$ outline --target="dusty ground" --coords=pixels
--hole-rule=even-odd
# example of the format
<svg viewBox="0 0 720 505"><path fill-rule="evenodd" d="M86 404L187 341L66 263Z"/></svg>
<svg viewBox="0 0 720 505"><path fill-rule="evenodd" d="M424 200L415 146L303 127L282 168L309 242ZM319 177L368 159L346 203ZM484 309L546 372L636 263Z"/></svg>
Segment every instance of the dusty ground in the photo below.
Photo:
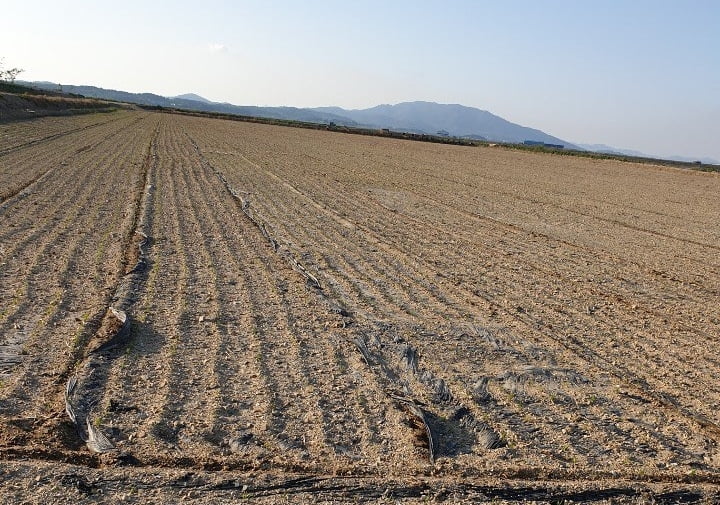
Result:
<svg viewBox="0 0 720 505"><path fill-rule="evenodd" d="M458 147L190 117L125 111L0 125L0 482L0 498L8 502L189 501L208 503L246 499L262 502L486 502L690 503L720 500L718 352L720 281L720 176L645 165L483 148Z"/></svg>
<svg viewBox="0 0 720 505"><path fill-rule="evenodd" d="M47 116L65 116L98 112L110 112L119 108L128 109L128 105L105 102L101 102L97 100L65 96L53 96L9 93L0 91L0 123L11 121L40 118Z"/></svg>

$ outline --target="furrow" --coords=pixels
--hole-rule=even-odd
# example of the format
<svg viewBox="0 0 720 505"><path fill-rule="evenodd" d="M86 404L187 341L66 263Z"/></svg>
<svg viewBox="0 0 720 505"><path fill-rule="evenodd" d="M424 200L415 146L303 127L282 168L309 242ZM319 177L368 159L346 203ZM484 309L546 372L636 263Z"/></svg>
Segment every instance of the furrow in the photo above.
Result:
<svg viewBox="0 0 720 505"><path fill-rule="evenodd" d="M87 125L80 126L69 130L51 134L46 136L10 146L0 149L0 157L19 150L23 150L33 146L51 141L71 135L75 133L85 131L93 128L111 123L118 120L117 116L105 121L100 121Z"/></svg>
<svg viewBox="0 0 720 505"><path fill-rule="evenodd" d="M508 284L508 277L507 275L501 276L497 276L499 275L495 274L491 276L490 277L490 278L486 280L492 282L496 285L502 285L504 280L504 284ZM461 264L462 260L462 258L461 257L457 257L450 261L456 264ZM587 315L580 313L577 315L582 318ZM495 292L494 297L498 297L496 296L500 294ZM533 299L539 299L539 297L533 297L535 298L530 298ZM345 208L349 207L346 204L344 208ZM417 233L416 229L413 233ZM403 248L406 252L408 250L404 248ZM523 284L515 284L519 286ZM525 301L520 303L524 303L527 305ZM509 272L512 277L512 272ZM507 294L502 295L507 297ZM477 290L473 290L474 293ZM397 240L394 241L397 243ZM652 377L652 375L649 376ZM430 234L429 232L428 235Z"/></svg>
<svg viewBox="0 0 720 505"><path fill-rule="evenodd" d="M316 398L310 401L317 413L311 418L305 417L310 426L321 424L322 432L318 433L320 445L313 449L309 437L302 436L302 444L298 438L285 438L295 430L286 424L282 425L283 431L277 433L282 447L287 444L308 447L311 456L329 452L349 464L358 464L362 461L368 461L373 453L377 454L380 429L367 414L372 411L360 400L350 409L346 399L356 397L368 401L358 388L356 373L350 374L347 344L337 338L327 334L327 324L340 325L336 315L320 327L306 321L309 316L311 321L317 319L317 311L328 313L327 307L306 306L306 296L301 293L291 296L293 284L285 281L275 281L275 289L281 299L280 303L284 308L285 322L295 355L294 360L309 389L303 393ZM358 429L358 419L364 419L367 431ZM291 419L299 415L286 412L285 417ZM361 443L366 447L359 453L356 446ZM223 205L213 205L214 209L224 209ZM272 264L272 258L267 258L267 265ZM285 244L280 236L277 243ZM222 182L225 177L219 176Z"/></svg>
<svg viewBox="0 0 720 505"><path fill-rule="evenodd" d="M35 346L48 331L56 333L58 323L68 324L68 311L82 324L93 310L90 306L81 307L71 301L80 295L74 288L88 279L79 274L88 262L85 256L91 251L101 258L105 254L90 245L96 238L93 233L93 222L108 220L112 221L123 220L122 209L114 205L113 185L120 187L124 184L122 171L113 172L111 180L101 169L92 171L90 176L85 179L85 191L70 205L65 206L71 212L63 217L60 226L56 223L53 231L47 231L43 237L42 228L25 240L19 251L14 251L10 257L11 264L22 265L21 270L15 268L13 278L25 280L12 292L15 301L3 316L2 328L4 333L15 339L17 346L26 340L29 347ZM112 152L106 157L92 162L98 167L115 166L122 163L119 152ZM94 279L98 287L102 290L107 280ZM92 205L99 199L105 201L105 205ZM105 188L107 199L96 189ZM112 275L109 270L101 269L102 274ZM22 333L21 341L16 340L18 333ZM73 240L74 235L80 235L80 240ZM72 179L81 179L80 172ZM51 286L57 286L55 290L46 289ZM80 167L85 162L78 160ZM74 331L64 326L65 331ZM9 331L13 328L20 331Z"/></svg>
<svg viewBox="0 0 720 505"><path fill-rule="evenodd" d="M142 190L142 181L135 162L142 159L142 152L138 145L141 132L127 131L114 141L114 149L107 150L105 156L98 159L92 150L87 150L77 158L78 178L84 179L86 192L67 207L72 210L65 216L66 228L49 240L36 257L36 265L30 268L26 276L29 301L24 301L29 317L37 318L33 331L20 341L26 354L22 369L12 374L12 381L7 382L2 392L4 411L15 415L36 416L51 425L56 422L52 413L58 408L64 387L64 382L95 328L100 322L113 293L113 287L124 272L122 246L104 246L102 251L95 250L96 231L119 230L118 236L127 235L132 219L132 207L136 194ZM43 313L38 304L57 294ZM106 278L102 280L92 277L92 272L102 273ZM97 269L96 260L106 265L106 269ZM55 438L45 443L66 443ZM57 290L49 290L50 286L57 286Z"/></svg>
<svg viewBox="0 0 720 505"><path fill-rule="evenodd" d="M398 262L386 261L384 256L376 253L385 246L370 236L332 225L335 219L330 220L331 227L326 220L318 221L316 206L287 205L278 197L270 198L269 193L276 195L288 194L288 190L282 191L282 184L278 189L271 191L272 177L270 183L255 187L248 186L248 190L253 194L263 195L258 204L268 216L274 217L273 227L283 230L283 235L287 237L295 254L310 254L318 258L317 250L336 251L341 246L340 252L333 258L332 264L337 267L339 263L350 272L349 277L355 278L353 290L358 293L368 308L378 307L377 301L384 301L386 306L399 308L410 317L416 316L421 307L427 310L435 309L439 317L447 317L449 308L445 298L438 298L437 292L422 280L398 283L392 282L399 277L403 278L410 273ZM301 221L305 223L314 223L312 227L305 226L301 227L286 225L282 216L301 214ZM230 169L229 178L243 180L242 176ZM373 261L359 260L367 256L369 251ZM452 316L458 316L457 312L451 313ZM323 213L331 212L324 208Z"/></svg>
<svg viewBox="0 0 720 505"><path fill-rule="evenodd" d="M97 405L103 398L103 393L110 378L113 365L128 348L137 329L134 314L129 313L147 278L147 249L151 241L147 234L152 227L154 218L151 212L157 164L157 140L160 129L159 123L151 135L142 166L142 172L136 185L129 225L118 230L121 240L119 244L120 254L119 268L115 275L117 281L112 293L108 293L104 301L105 315L94 327L88 329L87 334L75 348L73 355L77 362L77 372L68 379L65 395L65 409L79 436L93 452L102 453L114 450L116 446L105 434L97 418L92 418Z"/></svg>

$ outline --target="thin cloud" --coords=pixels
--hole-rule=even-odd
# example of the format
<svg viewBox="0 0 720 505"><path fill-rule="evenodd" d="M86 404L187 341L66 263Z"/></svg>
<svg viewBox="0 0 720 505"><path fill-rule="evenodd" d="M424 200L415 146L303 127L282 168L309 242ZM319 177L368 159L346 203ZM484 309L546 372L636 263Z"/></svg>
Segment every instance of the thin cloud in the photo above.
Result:
<svg viewBox="0 0 720 505"><path fill-rule="evenodd" d="M212 53L224 52L227 51L227 47L223 44L217 43L212 43L208 44L208 50Z"/></svg>

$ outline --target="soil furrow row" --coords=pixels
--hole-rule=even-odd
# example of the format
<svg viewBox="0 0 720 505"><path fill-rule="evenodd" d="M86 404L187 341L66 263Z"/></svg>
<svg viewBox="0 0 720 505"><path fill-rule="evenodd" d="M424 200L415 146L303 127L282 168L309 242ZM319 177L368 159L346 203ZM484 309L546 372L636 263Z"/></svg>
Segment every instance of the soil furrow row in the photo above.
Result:
<svg viewBox="0 0 720 505"><path fill-rule="evenodd" d="M446 316L448 308L447 299L438 297L436 290L421 281L415 284L423 287L417 292L410 283L378 282L381 278L397 279L396 275L387 275L393 270L401 270L406 268L395 261L387 261L382 254L373 254L372 261L358 261L364 255L363 251L376 252L382 245L370 236L347 230L343 227L329 226L324 220L311 227L286 226L281 216L301 214L303 222L315 224L318 220L317 213L313 213L310 207L289 206L280 199L267 197L258 203L267 215L276 219L272 226L284 231L283 235L288 237L296 254L312 254L312 250L336 250L340 243L343 251L350 251L355 254L341 253L333 257L332 265L336 267L340 264L351 273L350 277L358 280L353 283L355 291L373 306L376 300L385 300L387 305L399 307L410 316L414 315L417 307L437 307L441 316ZM261 186L251 192L261 194L260 191L281 195L281 191L270 191L268 186ZM243 179L231 170L230 177ZM325 213L330 212L324 208Z"/></svg>
<svg viewBox="0 0 720 505"><path fill-rule="evenodd" d="M305 325L302 320L310 315L308 314L294 314L297 309L293 309L293 299L287 296L287 283L283 281L276 285L276 289L282 299L282 304L285 308L286 320L287 327L293 329L295 339L298 346L298 360L309 385L315 388L315 394L323 396L325 391L338 391L343 381L339 383L318 385L316 381L328 377L324 374L313 374L311 369L313 360L320 356L335 355L341 355L339 349L332 346L322 345L321 353L311 349L319 343L325 343L316 336L302 337L300 328ZM326 417L324 423L324 443L344 452L349 453L353 444L351 440L345 441L348 436L352 434L353 429L348 433L339 432L334 430L333 423L326 418L334 413L328 411L331 404L338 400L322 399L318 400L318 417ZM345 417L352 420L357 417L346 411ZM328 434L328 429L335 432ZM360 438L356 433L355 438ZM345 428L349 425L344 423Z"/></svg>
<svg viewBox="0 0 720 505"><path fill-rule="evenodd" d="M74 161L71 167L65 168L63 175L59 174L46 184L54 193L51 201L57 202L48 207L43 188L34 193L31 205L28 210L14 214L2 228L2 242L12 242L12 247L3 247L5 259L0 266L0 275L11 276L9 270L16 264L19 268L12 270L12 277L25 276L38 262L23 260L25 253L35 254L50 248L60 251L58 245L60 238L82 228L80 222L86 209L93 200L102 202L98 209L101 215L106 215L110 210L112 204L109 198L100 199L98 194L93 191L93 184L98 184L102 181L106 190L111 188L105 185L108 181L102 170L93 171L88 179L81 174L86 169L85 164L92 154L88 153ZM101 158L92 161L99 167L111 166L119 160L122 155L117 152L105 153ZM63 197L69 194L76 196L70 205Z"/></svg>
<svg viewBox="0 0 720 505"><path fill-rule="evenodd" d="M343 208L345 208L344 206Z"/></svg>
<svg viewBox="0 0 720 505"><path fill-rule="evenodd" d="M82 126L65 131L51 134L47 136L29 141L20 144L7 147L0 149L0 157L19 150L26 149L35 145L51 141L56 139L65 137L72 134L94 128L99 126L108 124L118 120L118 117L113 117L108 120L104 121L95 122L91 124Z"/></svg>
<svg viewBox="0 0 720 505"><path fill-rule="evenodd" d="M31 141L38 140L56 134L98 123L100 119L108 119L109 114L85 114L61 117L49 116L27 120L13 121L0 124L0 149L12 148ZM111 115L115 117L129 114L118 111Z"/></svg>
<svg viewBox="0 0 720 505"><path fill-rule="evenodd" d="M83 127L68 133L68 135L73 133L82 134L81 141L90 143L78 149L73 142L64 141L58 145L52 144L44 144L28 152L24 150L11 159L4 160L4 168L0 176L0 181L5 183L6 189L0 192L0 214L6 213L8 209L14 206L32 194L34 188L45 179L52 171L65 166L72 162L75 157L88 150L94 149L114 136L119 134L143 119L142 117L121 117L112 120ZM28 167L28 159L32 160L32 165ZM121 121L127 124L119 127ZM35 192L43 192L41 188Z"/></svg>
<svg viewBox="0 0 720 505"><path fill-rule="evenodd" d="M583 314L578 311L578 317L581 317L585 315ZM496 278L495 281L498 282L501 280L498 278ZM459 261L460 259L461 258L456 259Z"/></svg>
<svg viewBox="0 0 720 505"><path fill-rule="evenodd" d="M119 213L123 209L115 207L114 216L103 213L103 206L93 205L98 199L97 187L105 187L109 189L107 176L99 169L90 178L84 179L84 192L77 196L73 204L65 206L66 215L57 214L45 225L52 231L41 234L42 228L20 243L16 249L11 250L4 267L9 268L13 265L23 265L15 271L14 278L21 276L25 278L24 284L18 287L14 295L17 301L13 309L4 314L1 328L6 332L12 327L30 325L26 318L36 319L41 316L46 319L46 325L57 323L57 317L70 309L78 311L83 309L70 307L70 300L74 295L71 287L80 278L79 269L84 267L77 254L85 255L94 250L90 243L96 239L93 233L82 233L83 230L92 230L92 221L99 220L101 215L113 219L123 218ZM114 165L119 163L120 153L116 152L97 161L97 166ZM49 266L53 267L54 282L49 284L46 278ZM110 184L123 184L122 176L118 174L110 180ZM70 242L69 254L64 254L68 249L68 241L72 241L75 235L82 237L80 241ZM56 290L47 290L50 284L58 286ZM38 245L38 237L43 237ZM59 298L52 298L56 293ZM71 180L80 178L75 176Z"/></svg>
<svg viewBox="0 0 720 505"><path fill-rule="evenodd" d="M417 409L417 407L411 407L411 412L415 412L419 413L417 414L422 420L423 424L426 424L426 428L428 431L429 437L432 437L432 435L430 435L430 429L422 415L420 410ZM430 458L432 462L433 456L432 443L431 444L430 451ZM273 225L274 229L277 225ZM412 408L416 409L413 411ZM412 406L412 402L410 405ZM432 442L432 438L430 440Z"/></svg>
<svg viewBox="0 0 720 505"><path fill-rule="evenodd" d="M299 355L301 351L294 330L295 322L282 295L282 290L287 288L282 281L278 289L277 282L271 283L268 278L267 285L268 291L266 295L270 299L277 297L278 312L279 316L276 320L267 320L268 325L278 332L278 336L286 338L285 343L290 345L284 348L282 359L275 355L268 343L260 343L266 350L269 362L265 367L265 371L271 378L277 374L276 368L281 368L283 376L287 373L292 380L292 373L299 374L295 380L297 389L312 388L312 384L308 379L309 375L305 369L306 359ZM203 185L207 190L211 200L216 200L211 207L215 212L214 222L208 224L208 228L215 232L212 236L221 236L220 227L228 225L218 216L228 204L233 205L232 200L212 198L217 196L218 191L225 195L225 188L220 187L217 178L208 179L207 169L195 174L197 179L202 179ZM275 403L275 409L271 405L269 413L271 417L276 417L280 410L286 414L282 417L296 418L300 412L293 412L293 408L303 408L303 404L297 404L297 399L288 400L281 397L281 391L286 390L287 386L284 382L280 382L278 378L272 378L273 386L271 403ZM302 444L298 444L298 440L290 438L282 441L291 450L296 443L300 449L308 448L312 442L308 442L307 438L318 438L317 434L308 433L308 437L302 437ZM274 431L277 436L282 437L291 430L284 420L275 427L269 426L270 431ZM265 259L264 269L272 272L271 259ZM201 153L196 150L200 163L198 168L203 167ZM262 339L265 332L260 331L256 334ZM323 412L319 409L314 416L321 416ZM274 331L268 327L269 333ZM274 421L278 423L279 419ZM261 311L260 307L256 308Z"/></svg>
<svg viewBox="0 0 720 505"><path fill-rule="evenodd" d="M90 322L86 319L96 305L105 295L103 290L84 293L86 279L81 272L93 261L87 257L98 256L91 245L95 237L92 222L122 223L125 218L123 210L124 200L118 202L114 194L124 183L127 174L119 166L131 163L118 153L110 151L106 158L91 162L102 168L92 171L93 177L86 179L86 191L73 205L69 205L70 213L64 219L65 226L47 240L38 253L34 255L28 243L27 251L35 258L28 269L25 279L27 298L19 301L19 310L33 318L40 317L38 332L31 333L32 339L26 343L26 348L34 363L39 359L53 360L54 352L67 353L62 351L65 346L61 344L51 349L53 353L35 355L35 347L47 345L46 339L51 336L57 344L57 337L66 341ZM103 206L92 205L99 197L104 200L111 195L107 200L111 213L102 212ZM49 303L45 312L41 312L43 300L47 301L54 292L59 296L53 303ZM119 168L108 176L102 172L105 165ZM37 380L31 374L17 384ZM114 250L110 250L108 259L113 262L116 258ZM17 326L20 316L16 308L14 319ZM35 367L22 373L37 374ZM57 290L51 291L46 287L57 285ZM40 267L39 259L46 258ZM44 369L39 361L35 366ZM111 203L116 201L120 206ZM103 188L105 193L98 189Z"/></svg>
<svg viewBox="0 0 720 505"><path fill-rule="evenodd" d="M299 363L306 381L311 390L305 393L318 396L317 405L318 413L314 419L323 419L323 429L322 442L338 455L345 456L352 456L354 445L364 440L366 444L376 444L379 429L371 424L367 425L370 429L370 433L357 432L357 420L367 415L368 409L360 404L356 404L356 413L347 412L347 404L342 408L332 406L342 398L346 399L351 395L358 395L352 380L342 369L347 366L348 360L345 356L341 342L328 346L327 336L311 335L318 330L310 330L311 334L305 338L302 319L309 317L307 309L293 308L300 299L288 296L288 285L284 282L278 285L286 315L287 326L294 331L293 337L298 347L296 359ZM313 364L314 359L336 355L336 363L330 369L340 365L341 370L333 372L331 382L325 381L329 374L317 374L318 368L326 368L329 364ZM371 446L355 456L368 458L371 449L377 450ZM285 244L284 240L279 238L278 243ZM334 393L329 396L325 395L327 391ZM321 308L322 312L327 312L327 308ZM303 436L303 445L307 442ZM219 177L222 182L225 177ZM339 393L345 388L345 393Z"/></svg>
<svg viewBox="0 0 720 505"><path fill-rule="evenodd" d="M187 288L193 274L189 271L185 241L181 232L179 215L180 203L175 192L177 184L173 182L172 165L177 162L172 158L171 123L164 119L158 131L154 177L154 195L149 213L153 217L147 233L154 244L148 254L147 279L135 297L136 316L123 355L114 361L106 383L100 408L109 434L121 450L134 454L154 445L154 452L166 453L175 441L175 435L180 419L163 418L165 402L176 394L169 387L178 353L184 352L179 347L180 337L178 331L182 332L188 303Z"/></svg>
<svg viewBox="0 0 720 505"><path fill-rule="evenodd" d="M90 418L110 377L112 365L126 350L136 328L134 317L129 311L133 306L137 296L147 278L147 250L150 240L147 234L152 228L153 216L151 212L157 165L157 140L160 129L158 124L151 135L142 165L142 172L137 182L129 224L126 229L119 229L121 258L115 277L117 281L113 291L107 294L104 302L105 314L100 322L101 309L98 313L96 327L85 329L90 337L80 339L80 343L74 350L74 356L78 363L73 367L79 370L69 379L65 397L66 409L80 436L94 452L104 453L114 449L114 445L101 430L96 419Z"/></svg>

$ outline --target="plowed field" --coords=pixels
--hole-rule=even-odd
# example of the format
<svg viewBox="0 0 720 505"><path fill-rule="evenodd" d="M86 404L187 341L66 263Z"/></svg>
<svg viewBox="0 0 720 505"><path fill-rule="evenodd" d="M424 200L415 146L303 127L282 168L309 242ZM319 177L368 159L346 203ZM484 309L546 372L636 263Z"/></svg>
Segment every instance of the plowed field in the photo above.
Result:
<svg viewBox="0 0 720 505"><path fill-rule="evenodd" d="M50 503L106 500L213 503L245 499L261 502L484 502L685 503L720 500L720 351L715 347L720 337L720 176L656 166L477 147L450 146L158 113L122 111L110 114L40 119L0 127L0 501Z"/></svg>

